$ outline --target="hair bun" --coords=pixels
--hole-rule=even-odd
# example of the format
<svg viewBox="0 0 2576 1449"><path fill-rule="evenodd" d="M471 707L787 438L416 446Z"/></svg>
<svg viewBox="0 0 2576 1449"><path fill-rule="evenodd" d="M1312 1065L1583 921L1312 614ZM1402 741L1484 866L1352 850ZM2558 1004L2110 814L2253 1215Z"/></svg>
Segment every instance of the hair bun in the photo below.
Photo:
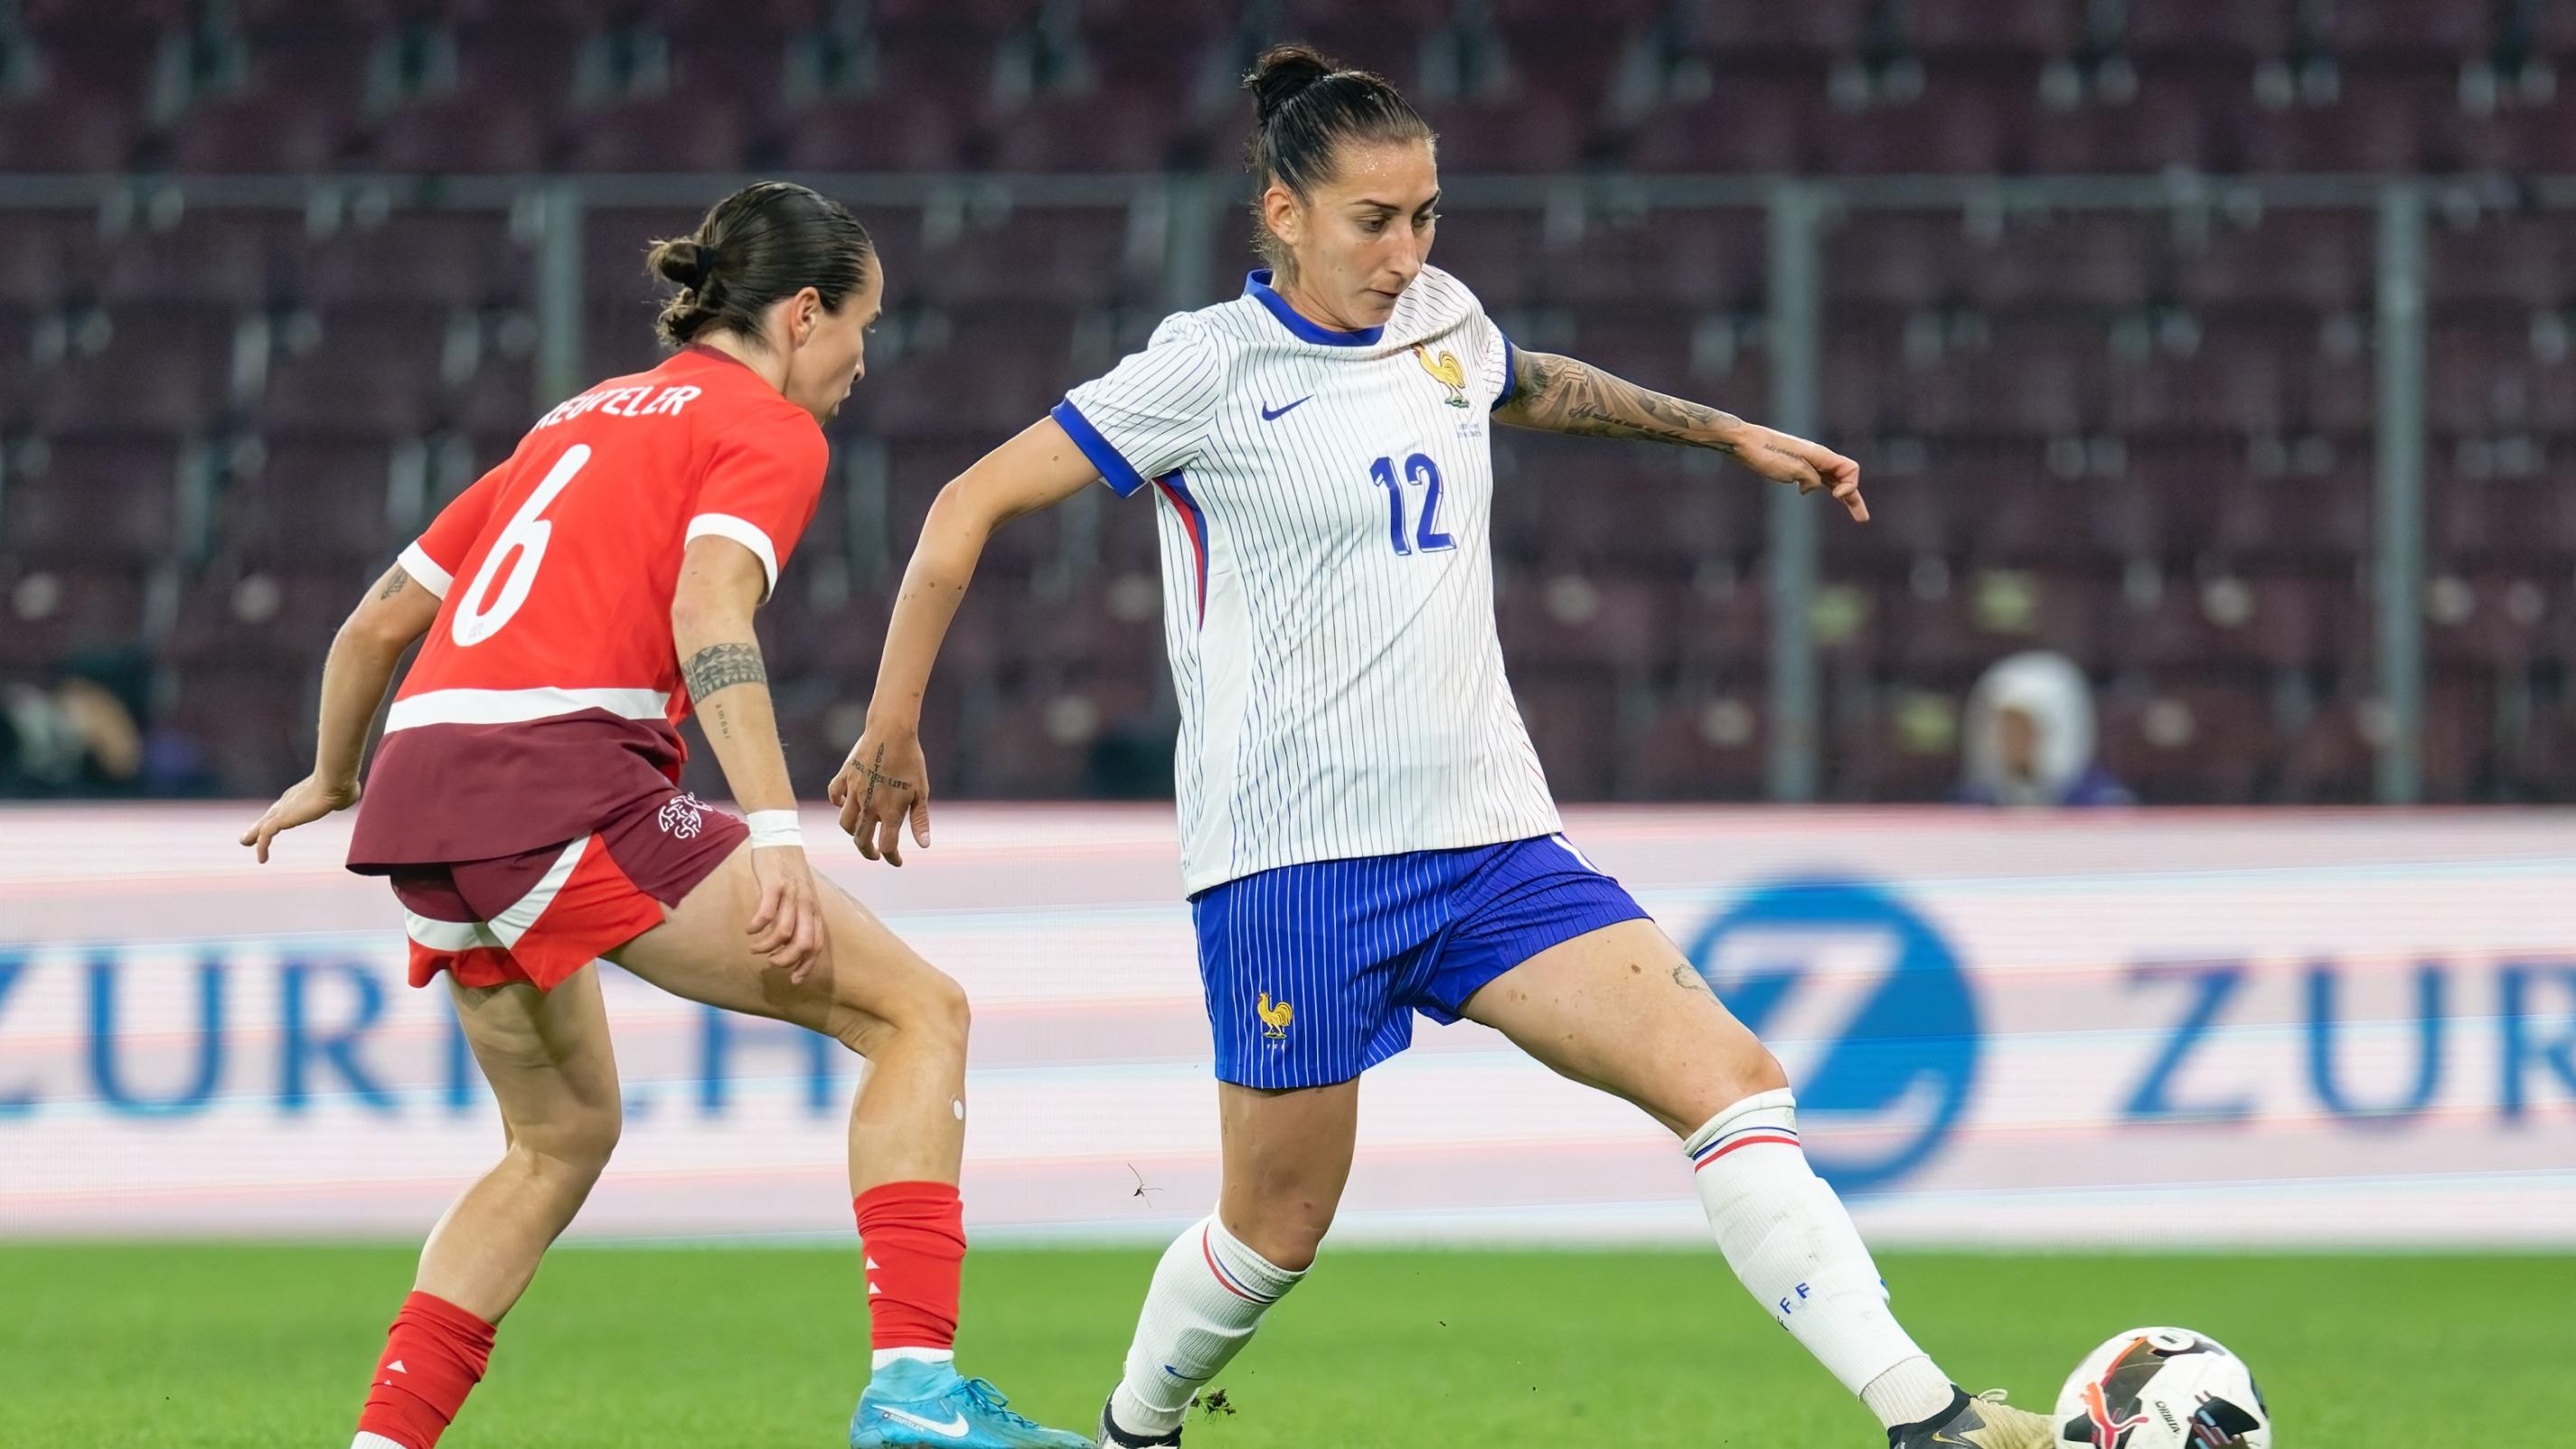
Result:
<svg viewBox="0 0 2576 1449"><path fill-rule="evenodd" d="M810 287L828 310L838 311L849 297L867 286L876 251L865 230L843 205L794 183L767 182L745 187L717 202L689 234L646 244L643 259L647 273L677 292L665 298L656 329L668 347L684 347L710 331L729 331L765 347L767 308Z"/></svg>
<svg viewBox="0 0 2576 1449"><path fill-rule="evenodd" d="M1294 43L1277 45L1262 53L1242 82L1242 87L1255 95L1257 121L1266 126L1285 105L1310 86L1342 69L1338 63L1310 46Z"/></svg>
<svg viewBox="0 0 2576 1449"><path fill-rule="evenodd" d="M716 249L692 239L675 239L656 244L649 259L650 268L661 277L685 288L701 289L705 284L716 265Z"/></svg>

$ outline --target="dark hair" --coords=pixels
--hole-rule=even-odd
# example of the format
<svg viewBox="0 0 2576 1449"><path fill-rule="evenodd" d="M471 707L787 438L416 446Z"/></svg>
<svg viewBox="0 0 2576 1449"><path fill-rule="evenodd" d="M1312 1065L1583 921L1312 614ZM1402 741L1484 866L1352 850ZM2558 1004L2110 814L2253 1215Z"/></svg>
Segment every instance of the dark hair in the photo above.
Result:
<svg viewBox="0 0 2576 1449"><path fill-rule="evenodd" d="M746 187L711 207L693 235L653 242L646 262L651 273L682 288L660 312L656 329L665 347L680 348L710 330L729 330L760 342L762 316L771 305L811 285L833 311L865 284L875 250L867 232L843 205L796 183L764 181Z"/></svg>
<svg viewBox="0 0 2576 1449"><path fill-rule="evenodd" d="M1260 56L1241 84L1256 97L1256 123L1246 148L1246 163L1255 180L1255 246L1276 266L1287 261L1284 247L1268 227L1261 200L1274 180L1302 199L1339 172L1338 148L1345 143L1437 139L1430 126L1391 84L1373 73L1345 68L1310 46L1292 43L1273 46Z"/></svg>

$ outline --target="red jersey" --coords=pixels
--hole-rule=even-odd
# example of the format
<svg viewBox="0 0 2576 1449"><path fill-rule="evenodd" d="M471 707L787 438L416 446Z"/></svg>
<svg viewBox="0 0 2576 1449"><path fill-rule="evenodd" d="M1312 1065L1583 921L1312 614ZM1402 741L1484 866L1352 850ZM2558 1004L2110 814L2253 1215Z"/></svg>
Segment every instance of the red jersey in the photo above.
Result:
<svg viewBox="0 0 2576 1449"><path fill-rule="evenodd" d="M490 859L577 839L644 794L667 793L686 754L675 727L690 711L671 630L671 610L685 545L706 534L735 540L759 558L771 587L817 506L829 451L817 421L736 360L710 348L689 347L650 372L610 380L556 407L537 422L510 458L455 499L399 558L404 571L443 601L416 659L394 697L353 834L350 867L373 874L396 864Z"/></svg>

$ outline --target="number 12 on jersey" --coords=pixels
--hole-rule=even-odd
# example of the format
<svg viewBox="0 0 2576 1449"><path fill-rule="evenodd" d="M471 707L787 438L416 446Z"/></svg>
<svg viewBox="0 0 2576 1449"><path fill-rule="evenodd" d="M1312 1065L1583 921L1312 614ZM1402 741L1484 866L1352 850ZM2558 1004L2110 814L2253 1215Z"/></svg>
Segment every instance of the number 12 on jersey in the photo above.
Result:
<svg viewBox="0 0 2576 1449"><path fill-rule="evenodd" d="M1392 458L1381 457L1372 463L1372 481L1386 489L1389 497L1391 544L1396 555L1408 555L1416 551L1427 553L1453 549L1455 539L1436 528L1443 481L1435 462L1426 455L1415 452L1404 461L1404 480L1400 482ZM1406 522L1406 480L1427 485L1414 539L1408 544Z"/></svg>

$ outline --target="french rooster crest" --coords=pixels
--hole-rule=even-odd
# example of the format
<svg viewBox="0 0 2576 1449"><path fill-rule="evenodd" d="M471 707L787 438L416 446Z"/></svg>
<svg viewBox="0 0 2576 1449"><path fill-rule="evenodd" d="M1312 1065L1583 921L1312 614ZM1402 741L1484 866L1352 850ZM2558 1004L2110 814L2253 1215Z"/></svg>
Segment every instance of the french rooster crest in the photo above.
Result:
<svg viewBox="0 0 2576 1449"><path fill-rule="evenodd" d="M1454 353L1444 350L1435 355L1428 351L1423 344L1417 343L1411 348L1417 360L1428 374L1449 389L1448 405L1459 408L1471 406L1465 391L1466 371Z"/></svg>

